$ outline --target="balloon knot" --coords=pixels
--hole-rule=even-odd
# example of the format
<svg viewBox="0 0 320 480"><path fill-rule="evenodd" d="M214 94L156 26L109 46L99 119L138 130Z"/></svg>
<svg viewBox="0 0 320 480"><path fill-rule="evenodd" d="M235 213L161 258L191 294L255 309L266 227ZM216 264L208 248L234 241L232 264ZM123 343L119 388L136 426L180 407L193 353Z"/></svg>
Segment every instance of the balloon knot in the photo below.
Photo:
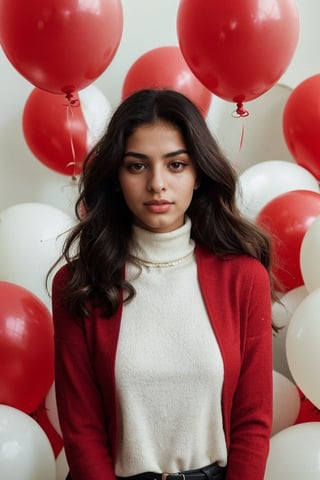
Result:
<svg viewBox="0 0 320 480"><path fill-rule="evenodd" d="M244 108L243 103L237 103L237 107L235 111L233 112L233 116L236 117L245 117L249 116L249 112Z"/></svg>
<svg viewBox="0 0 320 480"><path fill-rule="evenodd" d="M73 99L73 94L69 92L69 93L66 94L65 97L67 101L68 102L66 106L73 107L77 107L81 104L80 103L79 99Z"/></svg>

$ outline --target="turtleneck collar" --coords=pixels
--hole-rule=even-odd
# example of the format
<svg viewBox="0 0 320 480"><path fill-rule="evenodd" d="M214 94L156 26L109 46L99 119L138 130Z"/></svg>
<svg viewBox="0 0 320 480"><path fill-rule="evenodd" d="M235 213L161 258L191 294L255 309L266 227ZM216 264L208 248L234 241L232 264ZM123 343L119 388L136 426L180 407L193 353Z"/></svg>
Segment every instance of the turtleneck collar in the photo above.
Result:
<svg viewBox="0 0 320 480"><path fill-rule="evenodd" d="M132 256L142 260L145 262L155 263L164 262L174 262L192 254L194 247L194 241L190 238L191 226L191 221L189 217L185 217L185 222L181 227L173 231L164 233L155 233L141 228L135 225L133 227L133 245L131 251Z"/></svg>

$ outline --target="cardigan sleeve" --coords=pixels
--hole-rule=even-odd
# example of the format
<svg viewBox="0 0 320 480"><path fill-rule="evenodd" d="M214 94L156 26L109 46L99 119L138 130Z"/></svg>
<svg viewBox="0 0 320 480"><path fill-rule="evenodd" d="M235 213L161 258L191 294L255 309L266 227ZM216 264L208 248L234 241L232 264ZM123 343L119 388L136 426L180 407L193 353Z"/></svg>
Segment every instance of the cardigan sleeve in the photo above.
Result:
<svg viewBox="0 0 320 480"><path fill-rule="evenodd" d="M60 293L68 278L68 267L62 267L54 278L52 292L52 306L55 336L55 382L57 406L60 424L63 437L65 451L72 479L77 480L114 480L115 478L109 446L103 401L95 376L91 360L84 328L81 322L76 322L61 302Z"/></svg>
<svg viewBox="0 0 320 480"><path fill-rule="evenodd" d="M242 478L249 480L263 480L266 462L267 461L272 423L272 337L271 316L271 301L269 277L262 265L256 263L244 283L246 287L246 298L241 299L241 322L243 330L241 334L241 366L237 385L234 394L231 411L230 422L230 447L226 480L238 480Z"/></svg>

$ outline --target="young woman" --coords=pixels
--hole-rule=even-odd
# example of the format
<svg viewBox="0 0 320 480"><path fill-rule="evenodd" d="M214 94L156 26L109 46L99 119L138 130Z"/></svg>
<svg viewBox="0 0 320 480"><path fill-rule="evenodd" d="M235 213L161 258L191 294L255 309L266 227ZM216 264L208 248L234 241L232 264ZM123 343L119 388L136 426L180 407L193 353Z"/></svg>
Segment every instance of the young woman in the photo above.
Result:
<svg viewBox="0 0 320 480"><path fill-rule="evenodd" d="M117 477L133 480L263 480L272 420L272 331L271 316L272 284L270 270L270 248L267 236L258 228L241 217L235 205L236 178L232 167L223 155L197 108L184 95L168 90L144 90L131 95L115 111L105 134L86 159L80 183L80 193L76 207L78 222L67 238L63 252L65 264L55 275L52 294L56 357L56 397L65 450L72 480L113 480Z"/></svg>

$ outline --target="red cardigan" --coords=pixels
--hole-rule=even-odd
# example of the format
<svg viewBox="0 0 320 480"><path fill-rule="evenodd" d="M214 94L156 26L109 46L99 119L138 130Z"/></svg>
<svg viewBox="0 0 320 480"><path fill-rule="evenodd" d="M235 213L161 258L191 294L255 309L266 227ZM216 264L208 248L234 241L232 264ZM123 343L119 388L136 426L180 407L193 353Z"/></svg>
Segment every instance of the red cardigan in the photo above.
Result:
<svg viewBox="0 0 320 480"><path fill-rule="evenodd" d="M224 428L228 452L228 462L226 480L263 480L272 423L272 355L271 300L268 274L263 266L256 260L247 256L232 256L222 259L212 254L202 247L196 246L196 256L200 287L221 352L224 363L224 378L222 401ZM55 334L55 359L56 367L55 378L57 403L61 428L63 433L65 450L73 480L115 480L113 465L116 453L116 423L115 358L121 318L122 307L109 319L102 318L97 309L79 325L61 304L59 291L68 281L68 268L64 265L54 277L52 297Z"/></svg>

